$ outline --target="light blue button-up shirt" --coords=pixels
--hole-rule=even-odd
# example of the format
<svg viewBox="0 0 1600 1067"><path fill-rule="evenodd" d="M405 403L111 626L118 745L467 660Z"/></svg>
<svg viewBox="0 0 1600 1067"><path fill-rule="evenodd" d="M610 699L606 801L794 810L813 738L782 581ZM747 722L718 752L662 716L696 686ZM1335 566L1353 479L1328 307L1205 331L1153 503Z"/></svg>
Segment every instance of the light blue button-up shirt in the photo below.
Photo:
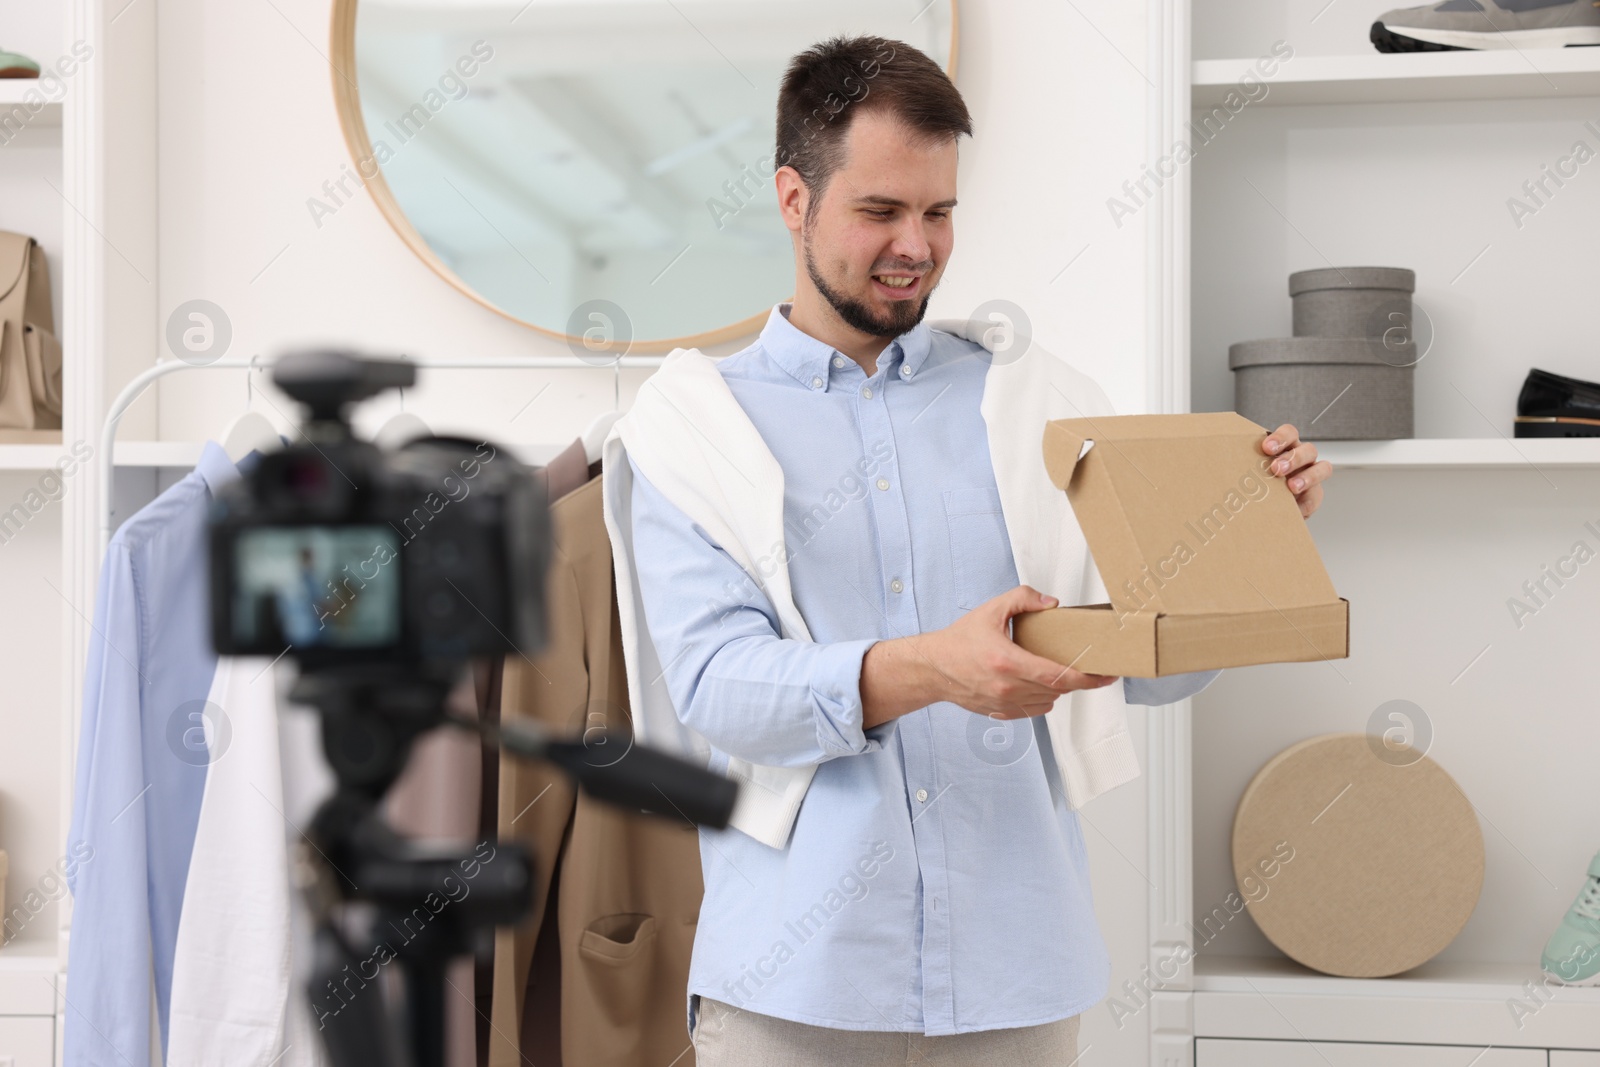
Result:
<svg viewBox="0 0 1600 1067"><path fill-rule="evenodd" d="M210 638L206 535L208 507L219 489L240 475L220 446L208 441L196 468L125 522L113 536L101 572L87 658L68 854L80 861L69 881L74 895L66 999L64 1061L67 1067L142 1067L150 1063L151 981L153 977L163 1053L177 931L209 759L208 732L218 726L215 713L204 710L217 663Z"/></svg>
<svg viewBox="0 0 1600 1067"><path fill-rule="evenodd" d="M730 755L768 765L818 765L786 848L776 850L736 830L699 831L705 890L690 968L688 1018L692 1030L701 994L760 1013L837 1029L949 1034L1041 1024L1077 1014L1104 998L1111 964L1096 921L1079 819L1067 804L1042 717L1001 722L942 701L864 731L859 682L862 657L874 642L938 629L1018 584L979 408L987 366L976 343L920 325L888 344L873 374L792 325L780 303L754 344L719 363L719 370L785 473L784 517L793 597L815 642L782 639L776 611L737 563L633 468L634 551L644 611L678 715L713 746L712 768L723 770ZM1220 672L1123 681L1128 702L1160 706L1198 692Z"/></svg>

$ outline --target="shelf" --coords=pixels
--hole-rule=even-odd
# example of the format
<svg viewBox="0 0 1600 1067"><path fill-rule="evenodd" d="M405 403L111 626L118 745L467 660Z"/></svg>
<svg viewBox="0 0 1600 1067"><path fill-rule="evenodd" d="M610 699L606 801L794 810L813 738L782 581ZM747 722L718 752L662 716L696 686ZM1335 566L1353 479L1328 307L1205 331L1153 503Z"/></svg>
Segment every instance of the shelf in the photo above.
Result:
<svg viewBox="0 0 1600 1067"><path fill-rule="evenodd" d="M1486 469L1523 469L1534 472L1550 467L1600 467L1600 438L1539 439L1521 438L1412 439L1377 441L1339 441L1317 442L1314 435L1309 435L1317 447L1319 457L1330 461L1336 469L1408 469L1427 468Z"/></svg>
<svg viewBox="0 0 1600 1067"><path fill-rule="evenodd" d="M0 107L9 112L12 108L27 103L31 92L36 90L40 96L45 96L36 78L0 78ZM46 97L43 108L28 118L25 124L59 128L62 124L62 113L61 100Z"/></svg>
<svg viewBox="0 0 1600 1067"><path fill-rule="evenodd" d="M1284 957L1238 957L1208 956L1202 953L1195 960L1195 992L1240 992L1289 995L1332 994L1349 996L1406 997L1468 996L1503 1000L1524 994L1524 982L1543 983L1538 966L1485 962L1447 962L1435 960L1398 976L1371 979L1347 978L1321 974ZM1557 998L1600 1010L1600 987L1568 987L1551 984Z"/></svg>
<svg viewBox="0 0 1600 1067"><path fill-rule="evenodd" d="M119 441L116 445L114 463L119 467L191 468L198 462L204 446L204 442L188 441ZM571 442L551 443L503 442L505 446L513 451L521 462L532 465L543 465L568 446ZM6 449L26 448L34 449L48 446L0 446L0 458ZM57 448L41 466L49 466L60 452Z"/></svg>
<svg viewBox="0 0 1600 1067"><path fill-rule="evenodd" d="M1432 468L1537 470L1549 467L1600 467L1600 439L1470 439L1415 439L1380 441L1338 441L1316 442L1320 457L1328 460L1338 469L1405 469ZM119 441L116 447L115 462L118 467L193 467L197 462L204 444L190 441ZM43 469L52 465L64 453L61 445L0 444L0 469ZM543 443L509 443L523 463L544 464L567 445Z"/></svg>
<svg viewBox="0 0 1600 1067"><path fill-rule="evenodd" d="M61 444L0 444L0 470L41 470L54 466L66 451Z"/></svg>
<svg viewBox="0 0 1600 1067"><path fill-rule="evenodd" d="M1209 957L1203 954L1194 961L1195 1036L1301 1040L1348 1040L1357 1033L1363 1041L1390 1042L1491 1044L1504 1047L1600 1049L1600 1030L1594 1023L1600 1011L1600 988L1548 985L1536 965L1432 961L1402 975L1381 979L1340 978L1317 973L1283 957Z"/></svg>
<svg viewBox="0 0 1600 1067"><path fill-rule="evenodd" d="M55 1009L56 976L61 969L55 941L41 942L12 942L0 948L0 1017L20 1015L50 1015Z"/></svg>
<svg viewBox="0 0 1600 1067"><path fill-rule="evenodd" d="M1268 92L1248 107L1351 103L1387 103L1473 99L1477 100L1600 95L1600 49L1576 48L1568 49L1526 49L1432 53L1294 57L1282 63L1271 77L1258 79L1266 84ZM1238 90L1240 78L1252 70L1257 59L1198 60L1192 64L1191 106L1208 110L1221 104L1228 91Z"/></svg>

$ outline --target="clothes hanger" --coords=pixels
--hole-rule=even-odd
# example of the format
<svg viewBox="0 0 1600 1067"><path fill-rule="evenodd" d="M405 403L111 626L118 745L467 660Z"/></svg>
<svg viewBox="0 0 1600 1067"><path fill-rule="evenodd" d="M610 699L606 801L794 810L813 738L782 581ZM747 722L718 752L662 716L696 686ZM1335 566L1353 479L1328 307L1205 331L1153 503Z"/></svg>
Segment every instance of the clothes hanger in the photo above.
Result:
<svg viewBox="0 0 1600 1067"><path fill-rule="evenodd" d="M246 411L231 422L221 435L221 446L231 462L237 464L252 451L263 453L274 451L282 447L282 439L276 427L262 414L253 410L253 377L259 355L253 355L246 375L247 398Z"/></svg>
<svg viewBox="0 0 1600 1067"><path fill-rule="evenodd" d="M432 436L432 430L418 415L405 411L405 392L403 387L399 389L400 410L383 423L373 436L374 443L381 449L397 448L419 437Z"/></svg>
<svg viewBox="0 0 1600 1067"><path fill-rule="evenodd" d="M581 436L587 463L592 464L600 460L603 444L613 425L621 415L620 406L620 361L615 365L613 409L600 415L593 420Z"/></svg>
<svg viewBox="0 0 1600 1067"><path fill-rule="evenodd" d="M591 464L600 460L603 444L613 425L621 415L620 411L614 410L598 416L582 434L583 445L587 462Z"/></svg>

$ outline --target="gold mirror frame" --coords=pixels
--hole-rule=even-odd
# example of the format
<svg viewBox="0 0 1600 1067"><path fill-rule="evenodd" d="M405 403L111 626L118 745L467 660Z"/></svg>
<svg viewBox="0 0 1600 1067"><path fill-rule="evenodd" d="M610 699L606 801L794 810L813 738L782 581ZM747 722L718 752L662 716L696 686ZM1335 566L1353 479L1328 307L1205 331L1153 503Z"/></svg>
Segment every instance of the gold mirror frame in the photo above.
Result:
<svg viewBox="0 0 1600 1067"><path fill-rule="evenodd" d="M411 223L386 182L369 137L361 109L355 59L355 34L358 0L333 0L330 35L330 68L335 108L352 161L379 210L403 242L430 268L461 293L492 312L567 346L584 341L564 333L559 333L522 318L490 302L445 264ZM663 353L679 347L690 348L736 340L758 334L770 314L770 307L726 326L676 338L612 342L606 349L617 348L619 353ZM959 0L951 0L951 37L948 75L954 83L957 69L959 37ZM361 161L372 161L373 176L368 178Z"/></svg>

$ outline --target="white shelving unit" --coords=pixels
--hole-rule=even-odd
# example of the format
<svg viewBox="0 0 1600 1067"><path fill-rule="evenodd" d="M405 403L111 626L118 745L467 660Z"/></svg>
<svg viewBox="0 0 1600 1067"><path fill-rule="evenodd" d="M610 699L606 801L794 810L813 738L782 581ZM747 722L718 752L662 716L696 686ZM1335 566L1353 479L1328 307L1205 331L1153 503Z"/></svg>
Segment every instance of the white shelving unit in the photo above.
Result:
<svg viewBox="0 0 1600 1067"><path fill-rule="evenodd" d="M1315 0L1189 0L1151 17L1150 159L1159 159L1229 96L1276 36L1296 48L1246 104L1214 123L1193 157L1140 206L1150 220L1148 301L1154 340L1152 410L1230 408L1229 342L1290 334L1289 272L1333 265L1402 265L1418 271L1417 303L1435 327L1435 347L1416 370L1418 439L1316 442L1337 473L1312 530L1336 583L1352 600L1352 657L1332 665L1283 665L1228 672L1183 713L1150 717L1145 780L1149 799L1150 971L1166 977L1175 952L1195 945L1194 923L1235 886L1227 850L1234 806L1250 777L1272 755L1303 736L1366 730L1373 709L1391 697L1417 701L1430 721L1433 757L1454 777L1480 813L1488 866L1478 910L1456 941L1430 963L1386 980L1323 976L1283 957L1242 915L1149 997L1152 1066L1176 1067L1501 1065L1587 1067L1600 1063L1600 989L1545 985L1538 953L1581 883L1600 825L1585 814L1582 756L1600 742L1592 709L1570 699L1573 676L1593 656L1600 577L1567 586L1526 633L1513 626L1504 603L1586 533L1582 524L1600 514L1600 439L1518 439L1512 436L1515 390L1530 366L1600 380L1587 295L1564 280L1593 262L1600 187L1587 173L1540 198L1536 225L1520 225L1505 205L1580 140L1600 145L1600 49L1380 55L1365 41L1372 15Z"/></svg>
<svg viewBox="0 0 1600 1067"><path fill-rule="evenodd" d="M60 936L71 905L56 872L70 815L72 744L80 680L72 664L81 662L82 627L72 608L90 602L79 523L93 519L93 472L77 468L61 491L23 518L15 506L39 500L40 477L83 436L96 403L99 306L104 290L104 241L94 229L106 230L99 131L103 63L79 64L70 76L44 85L33 79L0 79L0 112L7 116L0 142L0 228L33 235L43 248L50 274L56 330L63 344L65 399L62 431L51 433L0 432L0 500L7 522L0 562L0 587L17 610L0 631L11 662L29 665L8 678L11 715L0 754L0 847L8 850L7 942L0 950L0 1062L20 1067L47 1067L59 1060L59 1024L64 992L64 946ZM50 67L70 52L69 42L87 42L103 57L104 40L97 6L84 0L43 0L6 8L6 44Z"/></svg>
<svg viewBox="0 0 1600 1067"><path fill-rule="evenodd" d="M1600 988L1554 987L1543 1004L1531 999L1528 988L1543 989L1543 978L1533 965L1432 962L1390 979L1344 979L1318 974L1280 957L1257 958L1200 957L1195 970L1195 1036L1302 1041L1359 1041L1413 1045L1443 1044L1505 1047L1593 1049L1597 1041L1596 1019L1600 1014ZM1526 1002L1529 1010L1520 1020L1507 1010L1507 1002Z"/></svg>
<svg viewBox="0 0 1600 1067"><path fill-rule="evenodd" d="M53 465L61 455L63 450L60 444L0 444L0 470L11 471L25 471L42 470Z"/></svg>
<svg viewBox="0 0 1600 1067"><path fill-rule="evenodd" d="M57 1062L56 981L58 967L54 942L9 947L0 954L0 1018L0 1048L15 1067L46 1067Z"/></svg>
<svg viewBox="0 0 1600 1067"><path fill-rule="evenodd" d="M63 120L62 98L54 98L40 90L38 79L0 79L0 108L11 111L19 106L26 108L28 126L61 127ZM33 113L34 107L38 108L37 113Z"/></svg>
<svg viewBox="0 0 1600 1067"><path fill-rule="evenodd" d="M1600 468L1600 440L1559 440L1500 438L1444 438L1388 441L1333 441L1318 443L1319 453L1338 469L1417 469L1506 470L1556 468ZM164 468L190 468L197 462L203 443L187 441L128 441L118 441L115 457L117 467ZM63 452L60 445L0 444L0 470L42 470L53 465ZM546 463L560 446L540 442L509 442L524 463Z"/></svg>
<svg viewBox="0 0 1600 1067"><path fill-rule="evenodd" d="M1536 470L1546 468L1600 468L1600 439L1536 439L1507 437L1503 438L1419 439L1384 441L1332 441L1318 444L1319 454L1339 469L1385 469Z"/></svg>
<svg viewBox="0 0 1600 1067"><path fill-rule="evenodd" d="M1600 56L1591 48L1437 53L1298 56L1285 62L1281 71L1266 79L1268 93L1250 106L1284 106L1314 104L1361 104L1429 101L1496 100L1544 97L1600 95ZM1254 58L1201 60L1192 63L1192 104L1197 110L1221 106L1227 93L1238 89L1239 77L1255 63Z"/></svg>
<svg viewBox="0 0 1600 1067"><path fill-rule="evenodd" d="M186 441L119 441L116 446L114 461L117 467L191 469L198 461L205 443ZM506 447L512 450L522 463L542 465L548 462L565 447L568 443L506 442Z"/></svg>

